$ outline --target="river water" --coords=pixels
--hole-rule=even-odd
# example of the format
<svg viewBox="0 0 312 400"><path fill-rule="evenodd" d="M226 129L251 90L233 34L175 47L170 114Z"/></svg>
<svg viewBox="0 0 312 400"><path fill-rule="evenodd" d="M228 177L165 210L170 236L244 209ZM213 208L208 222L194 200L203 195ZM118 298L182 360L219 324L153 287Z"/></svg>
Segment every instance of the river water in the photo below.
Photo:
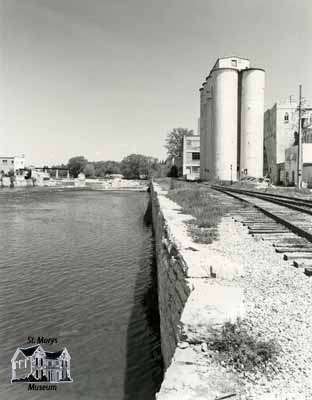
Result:
<svg viewBox="0 0 312 400"><path fill-rule="evenodd" d="M35 399L94 400L153 400L162 377L157 311L155 307L156 294L154 285L153 246L151 228L144 224L143 217L148 201L148 194L142 193L39 189L22 190L15 189L0 191L0 399L9 400ZM11 372L11 359L17 347L28 346L28 336L34 337L57 338L57 344L43 346L45 350L56 351L66 347L71 355L71 375L74 382L58 384L56 392L28 391L28 383L10 384Z"/></svg>

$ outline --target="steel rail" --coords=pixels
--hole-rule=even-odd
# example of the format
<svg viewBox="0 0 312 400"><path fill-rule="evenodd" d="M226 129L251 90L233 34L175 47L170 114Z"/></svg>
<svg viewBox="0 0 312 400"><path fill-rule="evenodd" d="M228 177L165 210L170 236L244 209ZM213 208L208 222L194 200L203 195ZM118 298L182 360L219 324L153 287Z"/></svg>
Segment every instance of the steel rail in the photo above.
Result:
<svg viewBox="0 0 312 400"><path fill-rule="evenodd" d="M301 199L296 197L292 197L283 195L280 195L273 193L264 192L254 191L246 189L228 188L224 188L226 187L216 185L212 185L212 187L217 188L223 188L227 190L234 191L241 193L251 194L264 196L266 197L270 197L278 199L282 199L291 203L301 204L301 205L312 208L312 200L305 199Z"/></svg>
<svg viewBox="0 0 312 400"><path fill-rule="evenodd" d="M218 186L210 186L215 190L231 192L240 194L252 197L258 198L262 200L277 204L294 210L303 213L310 215L312 215L312 210L306 209L308 208L302 208L305 207L311 207L312 209L312 202L308 205L304 204L304 206L303 207L293 204L293 202L288 200L290 199L287 196L287 200L274 198L276 197L273 193L273 195L266 194L266 196L265 196L260 192L256 192L237 189L231 188L226 188Z"/></svg>
<svg viewBox="0 0 312 400"><path fill-rule="evenodd" d="M240 197L239 194L247 196L250 194L243 193L235 194L231 189L216 187L218 186L212 186L213 189L228 195L241 201L247 203L261 212L270 218L283 225L287 227L291 231L297 235L303 237L312 243L312 233L305 230L290 222L279 216L258 205L254 204L246 199ZM294 209L295 206L292 206L288 204L277 204L289 208ZM268 202L276 203L276 200L272 201L272 199L259 199ZM299 206L297 211L302 211ZM251 197L258 197L256 196L249 196ZM309 210L304 210L305 212Z"/></svg>

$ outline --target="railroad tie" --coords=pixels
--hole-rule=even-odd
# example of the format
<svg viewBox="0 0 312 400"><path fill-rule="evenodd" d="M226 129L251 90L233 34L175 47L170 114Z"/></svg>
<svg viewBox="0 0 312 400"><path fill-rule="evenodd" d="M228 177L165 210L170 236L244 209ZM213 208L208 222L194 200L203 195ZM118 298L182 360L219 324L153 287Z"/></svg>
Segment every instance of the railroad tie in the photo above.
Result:
<svg viewBox="0 0 312 400"><path fill-rule="evenodd" d="M286 229L281 228L283 229L249 229L249 233L254 235L255 234L278 234L285 233L289 232L289 230L285 228Z"/></svg>
<svg viewBox="0 0 312 400"><path fill-rule="evenodd" d="M312 247L297 247L283 246L281 247L275 247L275 251L278 253L312 253Z"/></svg>
<svg viewBox="0 0 312 400"><path fill-rule="evenodd" d="M293 262L293 266L297 268L301 268L312 267L312 265L311 260L307 261L308 262L303 261L299 261L295 260Z"/></svg>
<svg viewBox="0 0 312 400"><path fill-rule="evenodd" d="M283 259L287 261L288 260L305 259L311 259L312 261L312 253L307 254L301 253L302 254L295 253L291 253L293 254L284 254Z"/></svg>
<svg viewBox="0 0 312 400"><path fill-rule="evenodd" d="M308 276L312 276L312 268L311 266L309 267L305 267L304 270L304 274Z"/></svg>
<svg viewBox="0 0 312 400"><path fill-rule="evenodd" d="M276 248L283 248L287 249L290 248L290 249L294 248L305 249L303 248L312 249L312 243L310 243L300 242L295 240L293 241L294 242L285 240L286 241L281 240L276 242L272 245Z"/></svg>
<svg viewBox="0 0 312 400"><path fill-rule="evenodd" d="M290 232L286 232L284 233L268 235L262 237L262 240L266 241L279 240L291 240L299 237L294 234L293 234Z"/></svg>

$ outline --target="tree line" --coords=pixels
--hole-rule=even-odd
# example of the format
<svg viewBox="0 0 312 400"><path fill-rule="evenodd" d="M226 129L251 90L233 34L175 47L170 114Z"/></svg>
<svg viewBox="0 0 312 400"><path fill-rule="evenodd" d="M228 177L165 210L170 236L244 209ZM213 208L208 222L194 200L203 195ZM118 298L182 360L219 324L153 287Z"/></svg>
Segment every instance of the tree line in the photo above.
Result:
<svg viewBox="0 0 312 400"><path fill-rule="evenodd" d="M162 170L164 165L164 161L159 161L155 158L139 154L131 154L127 156L120 162L108 160L109 161L89 161L83 156L77 156L70 158L67 164L57 165L53 166L56 168L68 168L71 176L75 178L81 173L84 173L86 177L91 178L107 177L108 175L117 174L122 174L125 179L140 179L144 178L157 177L162 175Z"/></svg>
<svg viewBox="0 0 312 400"><path fill-rule="evenodd" d="M106 161L89 161L83 156L77 156L70 158L67 164L55 165L54 168L65 168L69 169L70 175L75 178L82 172L89 178L102 178L114 174L122 174L127 179L135 179L155 177L174 176L182 175L183 138L185 136L194 135L193 131L185 128L175 128L167 134L165 146L167 150L168 157L166 161L160 161L156 158L138 154L131 154L127 156L120 162L110 160ZM59 177L66 173L59 171Z"/></svg>

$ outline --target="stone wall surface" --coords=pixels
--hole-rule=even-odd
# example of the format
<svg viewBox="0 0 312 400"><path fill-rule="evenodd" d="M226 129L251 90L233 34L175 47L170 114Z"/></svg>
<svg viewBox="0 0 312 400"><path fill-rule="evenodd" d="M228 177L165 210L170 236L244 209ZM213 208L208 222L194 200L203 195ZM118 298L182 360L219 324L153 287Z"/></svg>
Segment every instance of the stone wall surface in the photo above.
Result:
<svg viewBox="0 0 312 400"><path fill-rule="evenodd" d="M157 400L189 400L211 400L223 394L232 393L238 385L236 375L229 373L225 374L223 368L209 358L206 343L213 332L220 327L227 321L233 321L244 315L243 300L243 290L232 282L232 278L242 272L239 264L225 256L217 246L194 243L188 233L185 221L192 219L192 217L181 213L181 207L166 197L166 192L161 190L160 186L153 183L151 190L153 223L155 238L158 275L158 290L162 352L165 370L165 375L160 392L156 395ZM228 229L226 220L219 229Z"/></svg>

